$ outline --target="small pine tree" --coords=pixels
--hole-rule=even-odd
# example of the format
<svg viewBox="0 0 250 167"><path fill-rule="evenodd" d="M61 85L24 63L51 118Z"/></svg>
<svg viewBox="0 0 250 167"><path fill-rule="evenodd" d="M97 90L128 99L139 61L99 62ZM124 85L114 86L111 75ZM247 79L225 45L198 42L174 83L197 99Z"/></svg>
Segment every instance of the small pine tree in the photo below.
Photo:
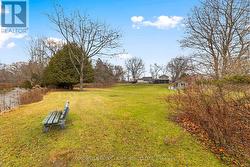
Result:
<svg viewBox="0 0 250 167"><path fill-rule="evenodd" d="M95 70L95 76L94 74L95 83L102 86L108 86L114 83L115 82L115 78L113 72L113 66L109 64L104 62L100 59L98 59L96 63Z"/></svg>

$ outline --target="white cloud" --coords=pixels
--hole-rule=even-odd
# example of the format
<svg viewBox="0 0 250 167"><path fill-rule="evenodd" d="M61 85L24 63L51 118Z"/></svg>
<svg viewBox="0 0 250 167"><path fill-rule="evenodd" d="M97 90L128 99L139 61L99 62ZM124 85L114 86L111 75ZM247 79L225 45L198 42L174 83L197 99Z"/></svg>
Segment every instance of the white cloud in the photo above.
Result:
<svg viewBox="0 0 250 167"><path fill-rule="evenodd" d="M0 33L0 48L2 48L6 46L6 43L13 39L21 39L25 37L26 35L27 34L22 34L8 33ZM0 28L1 30L1 26Z"/></svg>
<svg viewBox="0 0 250 167"><path fill-rule="evenodd" d="M28 34L20 33L10 33L12 32L7 33L1 32L1 25L0 28L0 48L2 48L7 47L6 43L9 43L14 42L10 40L17 39L22 39L26 37L27 35Z"/></svg>
<svg viewBox="0 0 250 167"><path fill-rule="evenodd" d="M62 39L53 37L48 37L47 40L49 42L62 43L64 42Z"/></svg>
<svg viewBox="0 0 250 167"><path fill-rule="evenodd" d="M120 59L128 59L134 57L130 54L126 53L123 53L116 56Z"/></svg>
<svg viewBox="0 0 250 167"><path fill-rule="evenodd" d="M50 37L46 38L46 44L53 47L63 46L66 42L62 39L53 37Z"/></svg>
<svg viewBox="0 0 250 167"><path fill-rule="evenodd" d="M152 21L144 21L144 18L141 16L135 16L131 17L131 20L133 23L132 27L138 29L143 26L146 27L155 27L159 29L168 29L177 27L177 25L179 25L183 19L183 17L177 16L165 16L163 15L158 17L157 16L156 20Z"/></svg>
<svg viewBox="0 0 250 167"><path fill-rule="evenodd" d="M8 49L15 47L17 45L13 42L8 43L6 46Z"/></svg>
<svg viewBox="0 0 250 167"><path fill-rule="evenodd" d="M135 23L139 23L143 21L144 19L144 17L142 16L132 16L131 19L132 22Z"/></svg>

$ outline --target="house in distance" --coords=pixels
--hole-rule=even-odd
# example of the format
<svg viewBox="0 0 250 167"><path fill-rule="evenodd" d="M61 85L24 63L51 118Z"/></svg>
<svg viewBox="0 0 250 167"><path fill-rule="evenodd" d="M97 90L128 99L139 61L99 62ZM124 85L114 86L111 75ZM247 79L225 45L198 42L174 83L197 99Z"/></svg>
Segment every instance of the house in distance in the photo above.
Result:
<svg viewBox="0 0 250 167"><path fill-rule="evenodd" d="M143 77L139 79L138 78L137 83L153 83L153 78L151 77Z"/></svg>
<svg viewBox="0 0 250 167"><path fill-rule="evenodd" d="M153 83L156 84L166 84L170 82L169 77L166 75L162 75L157 79L155 79Z"/></svg>
<svg viewBox="0 0 250 167"><path fill-rule="evenodd" d="M161 75L158 79L154 79L151 77L142 77L142 78L137 80L137 83L144 83L159 84L165 84L169 83L169 77L165 75Z"/></svg>

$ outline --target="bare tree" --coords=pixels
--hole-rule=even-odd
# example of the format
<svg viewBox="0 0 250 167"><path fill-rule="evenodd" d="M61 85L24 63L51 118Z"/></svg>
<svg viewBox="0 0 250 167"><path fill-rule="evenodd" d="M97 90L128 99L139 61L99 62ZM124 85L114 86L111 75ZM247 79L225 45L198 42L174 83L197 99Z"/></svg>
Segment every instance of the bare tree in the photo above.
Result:
<svg viewBox="0 0 250 167"><path fill-rule="evenodd" d="M29 64L28 62L24 69L23 70L24 74L26 74L26 78L33 84L39 84L37 83L41 82L42 76L45 68L48 64L51 57L58 51L63 48L64 43L63 41L59 41L51 38L41 37L43 38L32 38L29 43L28 47L28 51L30 56Z"/></svg>
<svg viewBox="0 0 250 167"><path fill-rule="evenodd" d="M10 64L0 64L0 82L6 83L19 84L23 83L24 81L28 81L33 85L40 84L45 67L46 67L51 56L57 52L62 47L63 43L56 41L53 40L55 39L45 38L32 38L29 43L27 47L28 52L30 56L30 60L27 62L17 62Z"/></svg>
<svg viewBox="0 0 250 167"><path fill-rule="evenodd" d="M46 49L47 55L49 58L53 55L55 55L58 51L62 49L65 44L65 41L64 41L60 39L52 38L44 38L42 42L43 42L43 44L47 50Z"/></svg>
<svg viewBox="0 0 250 167"><path fill-rule="evenodd" d="M26 80L29 80L31 76L30 70L29 67L29 63L25 62L16 62L8 65L6 64L1 64L0 67L0 82L4 83L8 83L19 84Z"/></svg>
<svg viewBox="0 0 250 167"><path fill-rule="evenodd" d="M189 72L192 68L192 67L190 63L190 59L186 57L180 56L182 57L178 57L174 58L168 63L167 68L168 72L170 73L172 82L174 82L179 79L184 75Z"/></svg>
<svg viewBox="0 0 250 167"><path fill-rule="evenodd" d="M127 71L129 75L131 74L133 82L134 81L135 81L143 74L145 70L145 66L143 60L141 58L133 57L127 60L126 61L125 63Z"/></svg>
<svg viewBox="0 0 250 167"><path fill-rule="evenodd" d="M40 64L48 64L49 59L51 55L48 54L46 45L45 44L45 39L43 38L32 38L29 43L28 47L28 51L30 56L30 60L33 62L36 62Z"/></svg>
<svg viewBox="0 0 250 167"><path fill-rule="evenodd" d="M5 64L1 63L0 66L0 83L5 83L10 82L10 79L12 75L11 74L8 70L8 66Z"/></svg>
<svg viewBox="0 0 250 167"><path fill-rule="evenodd" d="M45 66L48 64L49 60L51 57L52 56L63 47L64 43L63 41L56 41L55 39L43 37L41 38L32 38L29 43L28 48L28 52L30 56L30 60L31 62L35 62L39 64L43 64Z"/></svg>
<svg viewBox="0 0 250 167"><path fill-rule="evenodd" d="M127 68L126 66L125 75L126 81L129 82L130 80L130 71L127 70Z"/></svg>
<svg viewBox="0 0 250 167"><path fill-rule="evenodd" d="M250 1L246 0L203 0L200 7L195 7L186 21L186 37L181 42L182 46L185 47L195 49L194 60L205 69L208 73L213 75L216 79L232 73L249 73L249 61L250 57L249 53L250 37L250 18L249 14L250 8Z"/></svg>
<svg viewBox="0 0 250 167"><path fill-rule="evenodd" d="M110 26L100 22L91 20L89 16L83 15L78 11L73 12L68 16L66 16L62 8L60 6L55 8L55 15L48 15L51 22L55 25L57 30L62 36L66 42L70 46L76 45L82 50L80 55L74 53L73 49L69 48L69 55L71 59L76 71L79 75L80 85L80 91L83 87L83 79L84 59L86 58L90 59L95 56L101 56L106 55L110 56L115 55L113 51L120 46L119 41L121 35L118 30L111 29Z"/></svg>
<svg viewBox="0 0 250 167"><path fill-rule="evenodd" d="M94 78L96 84L100 86L109 86L115 83L116 82L115 77L113 71L114 67L110 64L106 62L103 62L99 57L98 59L95 66L95 71L94 69L95 73Z"/></svg>
<svg viewBox="0 0 250 167"><path fill-rule="evenodd" d="M123 81L124 81L124 77L125 73L122 66L118 65L116 65L113 67L113 71L114 77L116 81L116 82Z"/></svg>
<svg viewBox="0 0 250 167"><path fill-rule="evenodd" d="M162 75L165 74L165 69L163 65L159 65L156 63L152 64L154 65L150 65L150 73L153 79L158 79L158 78L162 73Z"/></svg>

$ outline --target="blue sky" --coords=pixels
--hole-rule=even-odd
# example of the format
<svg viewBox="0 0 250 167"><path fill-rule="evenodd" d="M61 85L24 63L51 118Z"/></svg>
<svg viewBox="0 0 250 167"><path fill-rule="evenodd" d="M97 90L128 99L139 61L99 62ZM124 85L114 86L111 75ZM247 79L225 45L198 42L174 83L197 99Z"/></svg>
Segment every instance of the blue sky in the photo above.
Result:
<svg viewBox="0 0 250 167"><path fill-rule="evenodd" d="M90 15L93 19L97 19L105 22L116 28L119 28L123 34L123 38L122 41L123 47L129 55L135 56L143 58L147 66L154 63L165 64L173 57L180 55L188 54L187 51L180 49L178 41L184 36L182 22L192 8L199 3L198 0L59 0L58 2L69 12L77 9ZM50 0L29 0L29 31L28 35L33 37L40 36L52 37L57 38L61 38L59 34L56 33L52 24L50 23L45 14L53 12L53 2ZM0 33L0 63L11 63L17 61L24 61L29 59L27 48L28 38L24 36L7 36ZM112 58L111 63L121 64L124 62L124 58Z"/></svg>

